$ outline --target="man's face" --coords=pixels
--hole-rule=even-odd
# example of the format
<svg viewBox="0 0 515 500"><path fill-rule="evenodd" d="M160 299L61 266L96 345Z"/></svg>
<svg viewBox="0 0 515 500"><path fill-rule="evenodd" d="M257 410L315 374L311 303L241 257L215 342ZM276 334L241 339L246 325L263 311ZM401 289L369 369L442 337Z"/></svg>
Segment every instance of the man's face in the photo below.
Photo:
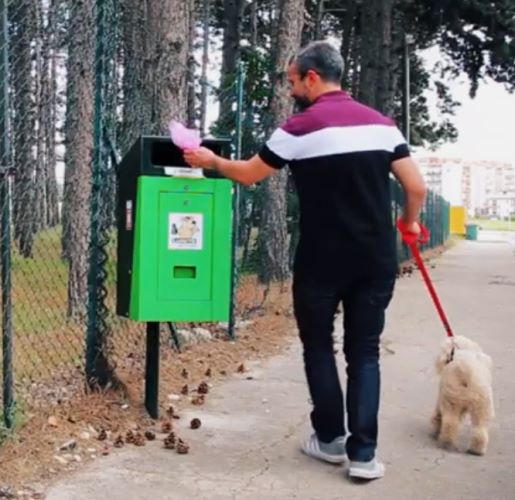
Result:
<svg viewBox="0 0 515 500"><path fill-rule="evenodd" d="M310 83L309 74L302 78L299 74L295 63L293 63L289 66L287 74L291 89L290 94L293 99L300 110L305 109L311 105L312 101L309 96L310 94Z"/></svg>

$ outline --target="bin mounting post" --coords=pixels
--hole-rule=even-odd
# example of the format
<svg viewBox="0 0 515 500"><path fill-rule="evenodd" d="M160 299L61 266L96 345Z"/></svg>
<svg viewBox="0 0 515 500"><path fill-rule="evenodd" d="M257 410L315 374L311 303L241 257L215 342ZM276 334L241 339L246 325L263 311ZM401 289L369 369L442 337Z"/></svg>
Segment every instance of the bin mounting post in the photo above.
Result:
<svg viewBox="0 0 515 500"><path fill-rule="evenodd" d="M145 406L149 414L153 419L157 419L159 416L159 362L160 340L160 326L159 322L148 322L146 325L147 340L146 338L146 358L145 381Z"/></svg>

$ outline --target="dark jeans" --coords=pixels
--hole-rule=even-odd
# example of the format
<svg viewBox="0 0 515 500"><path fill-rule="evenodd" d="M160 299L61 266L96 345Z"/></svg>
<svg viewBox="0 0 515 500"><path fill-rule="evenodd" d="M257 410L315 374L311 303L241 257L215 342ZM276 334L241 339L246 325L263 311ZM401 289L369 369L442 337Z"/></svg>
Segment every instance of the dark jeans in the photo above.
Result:
<svg viewBox="0 0 515 500"><path fill-rule="evenodd" d="M314 408L311 415L312 425L321 442L330 442L335 438L346 434L344 420L344 402L336 365L332 337L334 319L339 302L343 302L344 314L344 352L347 365L347 396L346 400L348 429L350 436L347 442L347 452L350 459L357 461L370 461L374 456L377 443L379 399L380 395L379 340L384 327L386 309L392 297L395 279L391 277L380 278L364 278L336 283L315 283L299 278L295 278L293 288L294 308L301 340L303 344L306 375Z"/></svg>

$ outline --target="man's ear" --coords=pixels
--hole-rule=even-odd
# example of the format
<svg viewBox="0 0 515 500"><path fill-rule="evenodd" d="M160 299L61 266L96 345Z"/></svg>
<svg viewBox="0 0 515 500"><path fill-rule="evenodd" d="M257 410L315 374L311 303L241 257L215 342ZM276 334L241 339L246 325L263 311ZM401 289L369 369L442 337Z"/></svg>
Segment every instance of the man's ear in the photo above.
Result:
<svg viewBox="0 0 515 500"><path fill-rule="evenodd" d="M316 84L317 80L318 82L319 76L315 71L310 69L310 70L307 71L305 79L306 78L308 82L310 85Z"/></svg>

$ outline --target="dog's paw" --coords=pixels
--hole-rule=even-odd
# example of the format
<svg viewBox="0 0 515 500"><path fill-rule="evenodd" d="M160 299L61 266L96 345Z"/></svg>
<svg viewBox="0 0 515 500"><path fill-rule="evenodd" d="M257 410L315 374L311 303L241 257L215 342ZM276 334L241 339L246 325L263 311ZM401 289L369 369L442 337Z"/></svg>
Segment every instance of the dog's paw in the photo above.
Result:
<svg viewBox="0 0 515 500"><path fill-rule="evenodd" d="M474 442L474 439L471 443L467 452L469 454L477 456L481 456L485 455L487 448L487 447L486 443L478 442Z"/></svg>
<svg viewBox="0 0 515 500"><path fill-rule="evenodd" d="M456 442L450 439L440 436L437 439L439 447L445 450L450 451L457 451L458 447Z"/></svg>

